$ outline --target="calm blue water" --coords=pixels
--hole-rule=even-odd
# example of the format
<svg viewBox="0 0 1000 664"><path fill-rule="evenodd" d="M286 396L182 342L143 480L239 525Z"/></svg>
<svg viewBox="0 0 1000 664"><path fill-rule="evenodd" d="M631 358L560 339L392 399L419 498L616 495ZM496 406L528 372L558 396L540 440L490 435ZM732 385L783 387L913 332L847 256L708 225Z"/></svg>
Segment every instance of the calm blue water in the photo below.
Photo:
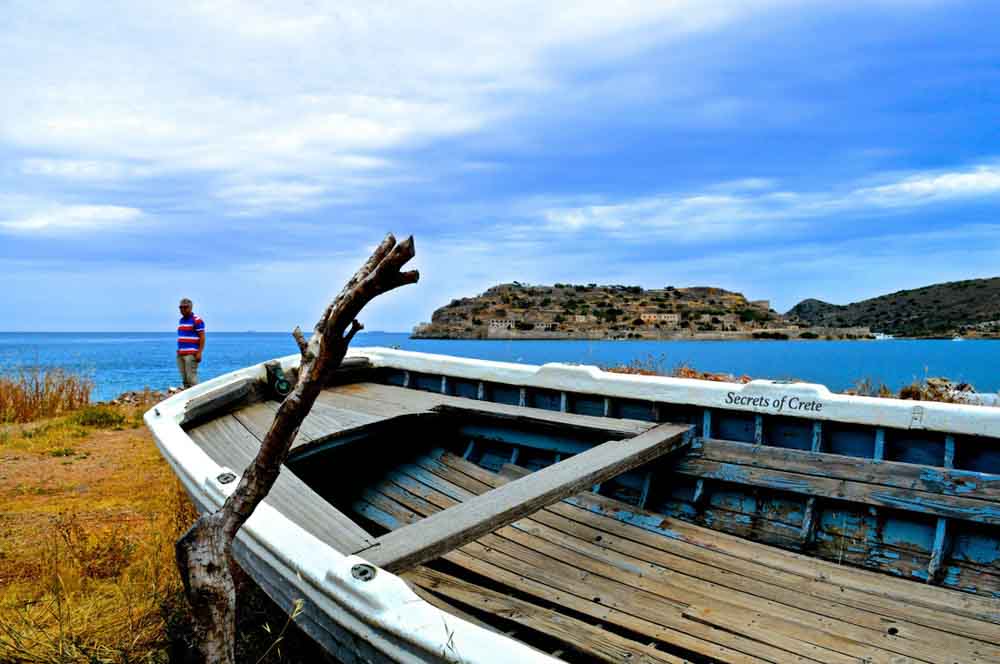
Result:
<svg viewBox="0 0 1000 664"><path fill-rule="evenodd" d="M825 384L834 390L843 390L865 376L896 389L918 377L943 376L973 384L980 392L1000 391L1000 342L968 340L962 342L901 340L870 342L831 341L797 342L767 341L515 341L413 340L400 333L365 332L355 337L354 346L375 345L478 358L539 364L555 361L594 364L605 366L651 359L666 371L682 363L706 371L751 375L756 378L796 379ZM96 381L95 400L110 399L125 391L148 386L158 390L179 383L174 359L175 339L173 333L0 333L0 373L28 366L62 367L90 375ZM200 376L202 380L264 360L297 352L294 342L288 333L210 333Z"/></svg>

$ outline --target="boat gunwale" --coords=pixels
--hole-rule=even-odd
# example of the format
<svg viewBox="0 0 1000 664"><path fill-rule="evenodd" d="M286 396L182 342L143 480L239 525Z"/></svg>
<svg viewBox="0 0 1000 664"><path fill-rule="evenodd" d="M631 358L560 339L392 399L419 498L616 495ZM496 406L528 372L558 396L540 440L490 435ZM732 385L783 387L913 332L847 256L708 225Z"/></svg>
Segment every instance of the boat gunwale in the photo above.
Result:
<svg viewBox="0 0 1000 664"><path fill-rule="evenodd" d="M556 363L532 365L457 357L379 347L363 347L354 351L367 357L375 368L386 368L472 380L603 396L760 414L796 417L816 421L827 421L906 430L921 430L973 436L997 436L1000 431L1000 407L978 405L906 400L834 393L824 385L815 383L759 379L744 383L670 377L627 374L605 371L594 365ZM777 411L773 408L725 402L731 392L738 398L771 398L783 396L822 401L822 410L804 413Z"/></svg>

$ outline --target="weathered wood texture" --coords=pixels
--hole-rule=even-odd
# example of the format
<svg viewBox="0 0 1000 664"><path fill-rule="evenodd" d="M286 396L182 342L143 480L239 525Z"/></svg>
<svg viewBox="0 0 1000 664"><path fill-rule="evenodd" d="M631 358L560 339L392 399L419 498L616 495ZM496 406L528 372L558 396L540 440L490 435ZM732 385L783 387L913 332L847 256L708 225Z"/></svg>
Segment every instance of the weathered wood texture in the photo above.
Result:
<svg viewBox="0 0 1000 664"><path fill-rule="evenodd" d="M902 462L882 461L875 463L870 459L825 453L756 445L715 439L700 440L700 454L706 459L716 461L850 481L987 501L1000 501L1000 476L980 472Z"/></svg>
<svg viewBox="0 0 1000 664"><path fill-rule="evenodd" d="M252 379L245 379L219 387L192 399L187 403L180 425L185 428L193 427L212 418L257 402L266 398L267 387L264 382ZM332 373L328 383L341 384L352 379L364 379L370 376L372 367L370 361L363 357L352 357L344 360ZM279 402L266 402L273 404L271 420ZM294 381L296 370L292 370L289 379Z"/></svg>
<svg viewBox="0 0 1000 664"><path fill-rule="evenodd" d="M599 661L617 664L623 662L677 664L689 664L688 661L648 645L639 643L576 618L462 580L456 577L422 567L405 574L405 578L426 592L426 596L435 597L434 592L456 602L519 624L557 640L567 648Z"/></svg>
<svg viewBox="0 0 1000 664"><path fill-rule="evenodd" d="M648 430L655 425L650 422L564 413L536 408L524 408L374 383L338 384L321 392L298 432L290 449L296 455L321 449L336 443L337 439L367 431L377 432L379 426L402 417L437 415L482 422L483 417L526 426L559 428L564 433L580 432L592 436L600 435L615 439L633 436ZM266 400L242 406L232 414L257 437L263 439L274 417L279 402Z"/></svg>
<svg viewBox="0 0 1000 664"><path fill-rule="evenodd" d="M269 493L264 501L298 525L341 553L349 553L371 544L375 539L348 516L336 509L303 482L289 468L283 467ZM189 435L216 463L235 470L245 467L252 462L260 444L260 435L249 430L233 415L224 415L189 431Z"/></svg>
<svg viewBox="0 0 1000 664"><path fill-rule="evenodd" d="M531 407L524 407L376 383L358 383L333 387L326 390L317 398L317 403L340 409L352 411L382 418L389 418L401 415L432 411L457 416L466 415L474 417L482 415L532 424L557 425L565 429L598 432L616 438L641 434L656 425L652 422L569 413Z"/></svg>
<svg viewBox="0 0 1000 664"><path fill-rule="evenodd" d="M374 564L392 571L402 570L435 558L448 551L587 487L681 448L689 442L690 426L663 424L630 439L604 443L493 491L471 499L451 510L437 514L407 528L392 532L378 539L372 548L359 553Z"/></svg>
<svg viewBox="0 0 1000 664"><path fill-rule="evenodd" d="M245 379L240 381L222 386L192 399L187 403L181 423L181 427L188 427L251 401L263 392L263 383L252 379Z"/></svg>
<svg viewBox="0 0 1000 664"><path fill-rule="evenodd" d="M294 451L300 448L321 443L327 440L362 430L371 425L389 420L354 410L334 407L321 402L319 398L302 424L290 450ZM278 403L273 401L264 401L240 409L232 414L259 438L263 438L275 414Z"/></svg>
<svg viewBox="0 0 1000 664"><path fill-rule="evenodd" d="M965 471L952 471L927 466L865 459L717 440L704 441L703 457L684 459L674 470L682 474L803 494L844 500L990 524L1000 524L1000 503L993 500L1000 477Z"/></svg>
<svg viewBox="0 0 1000 664"><path fill-rule="evenodd" d="M443 556L456 570L466 570L475 576L455 582L455 576L417 570L409 574L425 588L465 607L493 614L560 641L594 659L608 661L656 661L660 649L727 662L931 662L938 664L994 662L1000 657L1000 600L988 600L844 567L745 541L588 492L548 507ZM508 465L501 477L447 452L401 467L362 495L355 508L368 518L389 528L402 528L496 488L526 472ZM625 644L606 638L601 625L614 626L626 639ZM477 579L489 579L490 589L477 587ZM639 645L658 649L641 653ZM505 600L512 593L522 599Z"/></svg>

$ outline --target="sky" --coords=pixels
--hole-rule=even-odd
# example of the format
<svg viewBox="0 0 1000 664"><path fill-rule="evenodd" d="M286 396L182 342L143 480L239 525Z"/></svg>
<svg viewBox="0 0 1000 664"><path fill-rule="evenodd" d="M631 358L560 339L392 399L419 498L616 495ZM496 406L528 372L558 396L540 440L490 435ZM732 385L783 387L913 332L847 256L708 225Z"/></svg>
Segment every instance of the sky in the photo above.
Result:
<svg viewBox="0 0 1000 664"><path fill-rule="evenodd" d="M415 237L421 281L371 302L360 318L369 330L407 331L453 298L474 295L499 282L592 282L650 287L708 285L739 291L783 311L809 296L840 304L935 282L1000 275L1000 3L941 0L734 1L420 2L293 2L0 2L0 264L2 329L14 331L170 331L179 297L191 297L210 330L284 330L309 326L386 232Z"/></svg>

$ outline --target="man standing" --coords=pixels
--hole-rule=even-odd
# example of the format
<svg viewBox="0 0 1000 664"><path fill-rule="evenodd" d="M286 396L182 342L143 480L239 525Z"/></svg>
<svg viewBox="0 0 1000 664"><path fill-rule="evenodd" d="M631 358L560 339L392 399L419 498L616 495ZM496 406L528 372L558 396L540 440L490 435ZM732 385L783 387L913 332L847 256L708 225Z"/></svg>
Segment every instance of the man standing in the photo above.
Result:
<svg viewBox="0 0 1000 664"><path fill-rule="evenodd" d="M181 315L178 326L177 364L182 378L184 388L189 388L198 383L197 372L205 344L205 325L203 320L193 314L191 299L184 298L180 302L179 307Z"/></svg>

